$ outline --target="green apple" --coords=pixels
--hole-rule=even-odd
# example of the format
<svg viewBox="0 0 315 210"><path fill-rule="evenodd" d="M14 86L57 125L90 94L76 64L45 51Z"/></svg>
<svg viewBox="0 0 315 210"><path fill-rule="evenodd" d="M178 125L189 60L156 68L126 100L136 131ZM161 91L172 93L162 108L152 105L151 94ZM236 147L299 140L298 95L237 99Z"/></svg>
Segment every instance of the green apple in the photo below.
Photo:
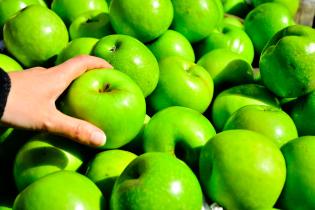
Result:
<svg viewBox="0 0 315 210"><path fill-rule="evenodd" d="M79 145L67 139L51 135L52 134L41 134L33 137L20 149L16 156L14 164L14 176L17 187L20 192L26 187L37 180L47 175L57 171L64 170L77 171L82 164L84 159L83 155L80 151Z"/></svg>
<svg viewBox="0 0 315 210"><path fill-rule="evenodd" d="M0 210L12 210L12 208L5 206L0 205Z"/></svg>
<svg viewBox="0 0 315 210"><path fill-rule="evenodd" d="M146 112L145 99L141 90L137 84L129 77L125 74L117 70L111 69L95 69L87 72L82 75L71 84L61 101L60 107L62 111L69 115L91 122L103 130L107 137L106 144L101 148L106 149L112 149L120 147L131 141L139 132L142 128Z"/></svg>
<svg viewBox="0 0 315 210"><path fill-rule="evenodd" d="M265 86L271 90L275 94L280 97L290 98L299 97L315 90L315 66L314 62L315 56L315 30L308 26L294 25L295 26L290 26L282 30L275 35L266 46L260 58L259 66L260 68L262 80Z"/></svg>
<svg viewBox="0 0 315 210"><path fill-rule="evenodd" d="M41 0L1 0L0 5L0 28L2 29L3 27L6 21L7 21L12 17L19 11L23 9L28 6L37 4L38 5L46 6L46 4ZM2 30L1 31L0 33L2 34Z"/></svg>
<svg viewBox="0 0 315 210"><path fill-rule="evenodd" d="M209 52L204 55L198 60L197 64L203 67L208 71L212 78L214 83L214 89L217 94L224 89L232 86L239 85L247 83L253 83L259 79L259 75L244 58L240 55L229 50L230 49L223 48L221 49L216 49Z"/></svg>
<svg viewBox="0 0 315 210"><path fill-rule="evenodd" d="M282 4L287 7L290 12L293 18L296 14L298 10L300 3L300 1L298 0L252 0L251 3L256 7L264 3L270 2L274 2Z"/></svg>
<svg viewBox="0 0 315 210"><path fill-rule="evenodd" d="M203 39L221 22L223 18L222 3L216 0L184 0L186 1L178 0L172 0L173 5L174 9L174 17L171 28L179 32L185 36L191 43L199 41Z"/></svg>
<svg viewBox="0 0 315 210"><path fill-rule="evenodd" d="M207 109L211 102L214 88L212 79L208 72L201 66L196 64L181 57L174 56L165 58L159 61L160 75L158 84L156 88L153 92L148 98L147 102L153 112L156 112L170 106L182 106L194 109L202 113Z"/></svg>
<svg viewBox="0 0 315 210"><path fill-rule="evenodd" d="M280 108L279 102L277 98L263 86L256 84L244 84L227 89L223 91L218 95L216 97L213 104L211 111L211 116L215 127L220 131L222 130L226 122L231 115L240 108L249 105L269 105L276 108Z"/></svg>
<svg viewBox="0 0 315 210"><path fill-rule="evenodd" d="M248 209L255 209L272 208L276 202L284 185L286 176L286 167L284 158L280 150L272 140L265 136L256 132L247 130L230 130L221 132L214 137L202 148L200 158L200 179L204 190L209 199L221 205L225 209L241 210Z"/></svg>
<svg viewBox="0 0 315 210"><path fill-rule="evenodd" d="M26 67L31 67L41 65L45 65L54 59L58 54L68 43L68 34L67 29L61 19L52 11L44 7L36 5L31 5L18 13L18 14L5 23L4 30L4 42L9 52L21 63Z"/></svg>
<svg viewBox="0 0 315 210"><path fill-rule="evenodd" d="M245 129L255 131L264 135L274 140L276 144L280 147L289 141L294 139L298 137L297 129L293 121L288 114L281 110L270 106L262 105L249 105L239 109L232 114L225 124L224 130L241 129Z"/></svg>
<svg viewBox="0 0 315 210"><path fill-rule="evenodd" d="M202 193L200 185L197 178L191 170L185 163L169 154L154 152L152 153L146 153L138 157L129 164L115 183L110 202L111 210L159 210L163 209L174 210L186 209L197 210L201 209L202 205Z"/></svg>
<svg viewBox="0 0 315 210"><path fill-rule="evenodd" d="M0 68L6 72L21 71L23 70L22 66L16 61L12 58L4 54L0 54Z"/></svg>
<svg viewBox="0 0 315 210"><path fill-rule="evenodd" d="M60 171L46 176L31 184L18 195L14 201L13 210L41 210L45 209L54 210L67 210L71 209L90 210L103 210L105 206L105 201L103 196L101 192L93 182L86 177L78 173L69 171Z"/></svg>
<svg viewBox="0 0 315 210"><path fill-rule="evenodd" d="M99 40L99 39L87 37L81 37L83 38L79 38L75 39L68 43L68 44L58 55L56 60L56 64L60 64L69 59L79 55L91 55L94 47Z"/></svg>
<svg viewBox="0 0 315 210"><path fill-rule="evenodd" d="M178 107L169 107L164 109L153 115L151 119L144 130L144 152L165 152L175 156L188 164L193 169L197 169L201 147L211 138L216 134L216 132L209 120L199 112L189 108L176 106Z"/></svg>
<svg viewBox="0 0 315 210"><path fill-rule="evenodd" d="M89 164L85 175L91 180L95 183L102 192L106 200L110 197L113 187L116 180L121 174L131 161L135 159L138 156L128 151L120 150L110 150L104 151L99 153L93 158Z"/></svg>
<svg viewBox="0 0 315 210"><path fill-rule="evenodd" d="M266 3L260 5L249 12L246 17L244 21L244 25L246 33L248 34L252 41L256 52L260 54L267 43L277 32L291 25L295 24L294 20L289 11L286 7L281 4L277 3Z"/></svg>
<svg viewBox="0 0 315 210"><path fill-rule="evenodd" d="M80 15L90 11L96 11L108 13L108 6L106 1L104 0L53 0L51 5L51 9L59 15L65 23L67 25L69 25Z"/></svg>
<svg viewBox="0 0 315 210"><path fill-rule="evenodd" d="M123 34L127 35L132 36L145 43L153 40L161 35L168 29L171 24L173 17L173 9L171 0L127 0L129 1L121 0L112 0L110 6L110 10L109 14L111 23L114 29L117 34Z"/></svg>
<svg viewBox="0 0 315 210"><path fill-rule="evenodd" d="M300 136L311 135L315 135L315 123L313 119L314 119L315 115L315 92L313 92L305 96L298 98L291 106L288 111L294 122L297 128L299 135Z"/></svg>
<svg viewBox="0 0 315 210"><path fill-rule="evenodd" d="M161 60L163 58L171 56L180 56L190 61L194 62L195 60L195 56L194 51L191 44L190 43L182 34L176 31L172 30L168 30L158 38L147 45L149 49L150 49L157 59L157 60Z"/></svg>
<svg viewBox="0 0 315 210"><path fill-rule="evenodd" d="M122 35L117 34L104 37L96 44L92 53L94 55L100 57L104 59L108 62L116 69L121 71L129 76L139 85L142 90L145 97L149 95L155 89L158 82L159 73L159 69L157 61L155 57L151 51L142 43L138 40L132 37L127 35Z"/></svg>
<svg viewBox="0 0 315 210"><path fill-rule="evenodd" d="M231 51L239 54L246 60L251 64L254 58L254 48L253 44L251 40L244 30L243 30L238 27L233 26L229 25L224 25L222 30L214 30L204 39L195 45L195 49L197 57L199 58L211 51L215 49L223 48L230 49Z"/></svg>
<svg viewBox="0 0 315 210"><path fill-rule="evenodd" d="M113 34L113 30L109 20L109 14L107 13L96 11L90 11L88 12L83 14L74 19L69 28L69 32L71 40L82 37L88 37L101 38L107 35Z"/></svg>
<svg viewBox="0 0 315 210"><path fill-rule="evenodd" d="M287 178L281 195L279 199L279 203L281 208L289 210L307 210L315 208L315 200L313 195L315 194L315 186L313 176L314 178L315 168L314 164L315 160L314 150L315 148L315 136L305 136L293 140L284 145L281 149L285 159L287 167Z"/></svg>

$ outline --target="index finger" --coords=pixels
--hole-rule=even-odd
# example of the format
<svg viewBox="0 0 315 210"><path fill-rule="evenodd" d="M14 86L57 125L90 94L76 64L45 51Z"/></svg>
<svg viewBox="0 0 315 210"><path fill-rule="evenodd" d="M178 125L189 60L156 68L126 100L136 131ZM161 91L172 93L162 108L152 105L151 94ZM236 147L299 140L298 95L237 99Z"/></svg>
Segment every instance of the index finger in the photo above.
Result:
<svg viewBox="0 0 315 210"><path fill-rule="evenodd" d="M85 72L91 69L104 68L112 68L112 66L107 62L103 59L93 56L85 55L81 55L70 59L61 64L51 68L51 70L56 71L57 71L62 74L62 78L66 84L64 85L69 86L71 82Z"/></svg>

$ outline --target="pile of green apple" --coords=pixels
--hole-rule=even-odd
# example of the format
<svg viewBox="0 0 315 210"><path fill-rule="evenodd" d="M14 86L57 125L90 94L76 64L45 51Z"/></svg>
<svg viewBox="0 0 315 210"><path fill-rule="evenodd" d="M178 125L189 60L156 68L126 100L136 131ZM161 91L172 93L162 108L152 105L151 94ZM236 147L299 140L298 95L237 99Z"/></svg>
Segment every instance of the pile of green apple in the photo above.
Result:
<svg viewBox="0 0 315 210"><path fill-rule="evenodd" d="M294 22L299 6L298 0L164 0L0 0L0 35L1 41L0 68L6 71L21 71L35 66L52 67L79 55L93 55L104 59L112 65L114 69L93 69L76 78L55 104L64 113L93 123L104 131L107 137L106 144L97 148L91 148L52 134L0 127L0 210L190 210L213 209L240 210L311 210L315 208L315 29Z"/></svg>

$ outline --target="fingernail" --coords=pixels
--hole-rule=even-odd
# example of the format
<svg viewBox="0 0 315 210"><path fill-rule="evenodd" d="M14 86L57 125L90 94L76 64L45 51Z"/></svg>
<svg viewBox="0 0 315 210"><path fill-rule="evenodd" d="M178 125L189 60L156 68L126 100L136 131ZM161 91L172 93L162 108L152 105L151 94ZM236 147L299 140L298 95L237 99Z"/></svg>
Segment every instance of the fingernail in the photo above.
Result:
<svg viewBox="0 0 315 210"><path fill-rule="evenodd" d="M103 132L97 131L93 133L91 137L91 140L96 144L100 146L103 146L106 142L106 136Z"/></svg>

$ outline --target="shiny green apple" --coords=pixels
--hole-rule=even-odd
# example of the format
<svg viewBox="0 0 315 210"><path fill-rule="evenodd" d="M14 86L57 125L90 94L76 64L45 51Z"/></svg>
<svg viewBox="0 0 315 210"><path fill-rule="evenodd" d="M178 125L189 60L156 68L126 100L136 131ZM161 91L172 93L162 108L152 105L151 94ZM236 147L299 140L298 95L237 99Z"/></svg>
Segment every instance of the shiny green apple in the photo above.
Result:
<svg viewBox="0 0 315 210"><path fill-rule="evenodd" d="M108 62L116 69L121 71L126 74L130 77L139 85L142 90L145 97L149 95L156 87L158 81L159 73L159 69L157 61L155 57L151 51L142 43L138 40L128 35L115 34L113 35L105 36L96 44L92 52L93 55L100 57L104 59Z"/></svg>
<svg viewBox="0 0 315 210"><path fill-rule="evenodd" d="M102 192L106 199L109 199L112 192L113 187L117 179L121 174L125 168L129 165L129 163L138 156L128 151L120 150L108 150L99 153L91 160L88 166L87 170L85 174L88 178L94 182Z"/></svg>
<svg viewBox="0 0 315 210"><path fill-rule="evenodd" d="M224 130L241 129L245 129L254 131L262 134L274 140L276 144L280 147L286 143L298 137L298 133L295 125L293 121L288 114L281 110L277 108L271 106L261 105L249 105L239 109L232 114L225 124Z"/></svg>
<svg viewBox="0 0 315 210"><path fill-rule="evenodd" d="M251 64L254 58L254 47L252 42L250 38L244 30L238 27L233 26L229 25L224 25L221 30L214 30L204 39L197 43L195 47L196 53L198 58L215 49L223 48L231 50L231 51L241 55L247 62Z"/></svg>
<svg viewBox="0 0 315 210"><path fill-rule="evenodd" d="M68 34L67 29L62 20L52 11L42 6L32 5L21 11L15 16L8 21L6 23L4 27L4 42L8 51L23 65L26 67L31 67L35 66L48 65L55 60L60 51L68 44Z"/></svg>
<svg viewBox="0 0 315 210"><path fill-rule="evenodd" d="M160 209L177 210L185 209L190 210L199 210L202 206L202 193L200 185L196 176L185 163L171 155L164 153L152 152L154 153L146 153L136 158L130 163L115 183L110 202L111 210L162 210Z"/></svg>
<svg viewBox="0 0 315 210"><path fill-rule="evenodd" d="M287 176L285 184L278 203L279 203L280 208L290 210L309 210L315 208L315 200L313 196L315 192L315 186L313 176L314 178L315 168L314 164L315 160L314 150L315 148L315 136L304 136L293 140L284 145L281 149L285 159L287 167Z"/></svg>
<svg viewBox="0 0 315 210"><path fill-rule="evenodd" d="M278 32L270 41L266 46L260 57L259 66L263 83L265 86L278 96L284 98L291 98L303 96L315 90L315 86L314 82L315 78L315 65L314 61L315 57L315 29L308 26L298 25L290 26Z"/></svg>
<svg viewBox="0 0 315 210"><path fill-rule="evenodd" d="M199 170L201 183L208 198L222 206L225 209L231 209L236 210L272 208L275 204L280 194L285 182L286 176L286 167L285 160L280 150L274 142L270 139L261 134L247 130L232 130L221 132L212 138L201 150Z"/></svg>
<svg viewBox="0 0 315 210"><path fill-rule="evenodd" d="M191 43L196 42L201 40L205 38L214 29L220 24L223 19L223 9L221 1L215 0L171 0L174 8L174 18L171 27L174 30L179 32L185 36Z"/></svg>
<svg viewBox="0 0 315 210"><path fill-rule="evenodd" d="M256 52L260 54L267 43L277 32L291 25L295 24L294 20L289 11L286 7L281 4L277 3L266 3L260 5L249 12L246 17L244 21L244 25L246 33L248 34L252 41Z"/></svg>
<svg viewBox="0 0 315 210"><path fill-rule="evenodd" d="M158 83L156 88L151 95L147 98L147 102L150 107L154 113L165 108L172 106L182 106L197 110L202 113L207 109L211 102L213 95L213 81L211 77L207 71L201 66L194 63L183 58L174 56L165 58L159 61L160 74Z"/></svg>
<svg viewBox="0 0 315 210"><path fill-rule="evenodd" d="M82 37L91 37L100 39L101 38L107 35L113 34L114 33L111 25L109 19L109 14L104 12L100 13L99 11L89 11L89 12L82 14L76 18L74 20L71 24L69 28L69 32L71 40Z"/></svg>
<svg viewBox="0 0 315 210"><path fill-rule="evenodd" d="M191 44L190 43L182 34L173 30L168 30L163 34L155 40L146 45L148 46L148 47L153 53L157 59L158 60L160 60L166 57L173 56L180 56L190 61L194 62L195 60L195 56L194 51Z"/></svg>
<svg viewBox="0 0 315 210"><path fill-rule="evenodd" d="M198 60L197 64L203 67L208 71L212 78L214 83L214 89L217 94L224 89L234 86L249 83L253 83L258 80L259 80L259 76L258 72L254 70L250 64L240 55L229 50L230 49L223 48L221 49L216 49L209 52L204 55Z"/></svg>
<svg viewBox="0 0 315 210"><path fill-rule="evenodd" d="M37 180L49 174L62 170L66 170L75 171L79 169L83 162L84 158L83 154L81 153L79 145L67 139L51 135L46 133L34 136L19 150L16 156L14 164L14 174L15 182L19 191L21 191L26 187Z"/></svg>
<svg viewBox="0 0 315 210"><path fill-rule="evenodd" d="M281 108L278 100L268 89L263 86L256 84L244 84L246 85L241 85L230 88L223 91L218 95L216 97L214 100L211 111L211 115L214 125L218 131L222 130L226 122L231 115L240 108L245 106L254 104L261 105L269 105L276 108Z"/></svg>
<svg viewBox="0 0 315 210"><path fill-rule="evenodd" d="M127 0L112 0L110 6L109 14L110 16L110 21L114 29L117 34L123 34L131 36L136 38L142 42L146 43L153 40L161 35L168 29L172 22L173 16L173 8L171 0Z"/></svg>
<svg viewBox="0 0 315 210"><path fill-rule="evenodd" d="M12 17L19 11L23 9L28 6L37 4L38 5L46 6L46 5L43 0L1 0L0 5L0 28L2 29L3 27L6 21L7 21ZM2 30L1 31L0 33L2 34Z"/></svg>
<svg viewBox="0 0 315 210"><path fill-rule="evenodd" d="M78 173L69 171L59 171L44 177L33 183L23 190L16 198L13 206L13 210L41 210L45 209L54 210L67 210L71 209L90 210L105 210L105 201L101 192L93 182L86 177Z"/></svg>
<svg viewBox="0 0 315 210"><path fill-rule="evenodd" d="M99 14L103 12L108 13L108 6L106 1L104 0L53 0L51 5L51 9L57 14L58 14L68 27L68 25L69 25L80 15L90 11L99 11Z"/></svg>
<svg viewBox="0 0 315 210"><path fill-rule="evenodd" d="M209 120L199 112L189 108L183 107L175 106L166 108L153 115L151 119L144 130L144 152L164 152L173 155L187 163L191 168L197 171L197 168L199 160L200 150L205 143L216 134L216 132Z"/></svg>
<svg viewBox="0 0 315 210"><path fill-rule="evenodd" d="M60 109L67 114L90 122L102 129L107 136L106 144L101 148L106 149L112 149L120 147L131 141L138 133L142 128L146 112L145 99L141 90L137 84L129 77L125 74L117 70L111 69L95 69L87 72L82 75L72 83L61 100L60 105Z"/></svg>

